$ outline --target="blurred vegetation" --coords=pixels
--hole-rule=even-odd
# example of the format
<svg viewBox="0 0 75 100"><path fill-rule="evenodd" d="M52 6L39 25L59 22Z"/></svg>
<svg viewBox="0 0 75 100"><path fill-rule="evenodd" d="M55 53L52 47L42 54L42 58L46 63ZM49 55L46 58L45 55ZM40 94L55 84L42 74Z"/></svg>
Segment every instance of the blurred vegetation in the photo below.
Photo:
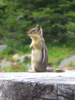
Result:
<svg viewBox="0 0 75 100"><path fill-rule="evenodd" d="M66 45L65 44L60 46L61 45L53 45L47 44L48 52L48 65L54 65L54 68L58 68L58 66L62 60L66 59L74 55L75 53L75 47L71 46L69 47ZM4 49L4 50L0 52L0 60L2 61L4 58L8 61L14 62L18 63L19 61L18 60L16 61L12 58L13 56L11 49L10 49L8 53L8 49ZM27 54L31 53L31 50L29 49L30 48L25 46L21 48L22 49L26 47L25 51L24 52L21 50L19 52L19 49L15 49L15 53L18 53L21 57L21 55L25 55L27 52ZM25 66L28 62L30 64L31 61L30 60L28 57L25 57L24 62L23 62Z"/></svg>
<svg viewBox="0 0 75 100"><path fill-rule="evenodd" d="M58 66L61 62L61 61L70 57L74 55L75 55L75 47L71 46L69 47L65 45L57 46L58 45L54 46L49 46L48 44L47 48L48 46L48 58L49 56L48 63L50 65L54 65L54 68L58 68ZM75 65L74 66L75 68ZM66 66L65 65L65 67L66 67Z"/></svg>
<svg viewBox="0 0 75 100"><path fill-rule="evenodd" d="M19 47L20 44L24 44L22 45L28 44L30 43L30 39L27 35L26 33L29 29L34 27L38 24L40 24L42 26L44 34L44 39L45 37L46 42L56 44L66 43L68 44L73 43L74 45L75 41L75 0L0 0L0 39L2 39L2 43L3 42L9 45L7 46L15 47L13 48Z"/></svg>
<svg viewBox="0 0 75 100"><path fill-rule="evenodd" d="M14 65L6 67L3 68L2 72L27 72L28 70L27 66L22 64L16 64L18 65Z"/></svg>
<svg viewBox="0 0 75 100"><path fill-rule="evenodd" d="M6 50L0 52L0 62L5 58L10 61L14 62L11 56L12 55L16 53L20 54L18 55L23 55L27 53L29 53L32 51L29 49L29 45L31 41L31 40L27 35L27 31L32 28L36 26L38 24L42 26L45 40L48 48L48 52L49 60L48 64L53 65L54 65L56 69L58 65L62 60L67 58L75 54L75 0L0 0L0 44L5 44L9 46L5 49ZM19 64L13 67L11 66L9 70L8 70L7 66L4 70L4 71L8 72L7 71L11 72L12 71L22 71L26 70L27 72L26 66ZM24 62L24 63L28 62L28 57ZM24 67L21 67L22 66Z"/></svg>

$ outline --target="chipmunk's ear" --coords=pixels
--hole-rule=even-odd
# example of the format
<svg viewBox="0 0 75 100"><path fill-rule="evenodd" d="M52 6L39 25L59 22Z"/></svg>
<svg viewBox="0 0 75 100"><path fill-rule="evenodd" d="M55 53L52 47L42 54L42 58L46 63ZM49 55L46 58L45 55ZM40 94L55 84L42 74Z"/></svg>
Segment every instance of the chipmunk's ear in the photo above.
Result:
<svg viewBox="0 0 75 100"><path fill-rule="evenodd" d="M36 26L38 30L39 31L41 27L41 26L42 25L38 25Z"/></svg>

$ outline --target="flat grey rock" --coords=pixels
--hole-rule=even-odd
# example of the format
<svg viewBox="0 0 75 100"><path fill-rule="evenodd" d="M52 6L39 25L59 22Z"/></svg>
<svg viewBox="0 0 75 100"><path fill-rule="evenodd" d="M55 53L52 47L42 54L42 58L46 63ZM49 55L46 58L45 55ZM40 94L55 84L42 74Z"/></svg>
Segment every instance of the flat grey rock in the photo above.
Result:
<svg viewBox="0 0 75 100"><path fill-rule="evenodd" d="M59 68L63 68L67 66L72 63L72 65L75 65L75 55L73 56L68 58L62 61L61 62L58 66ZM70 65L70 67L71 67L71 66Z"/></svg>
<svg viewBox="0 0 75 100"><path fill-rule="evenodd" d="M0 51L4 50L7 46L8 45L0 45Z"/></svg>
<svg viewBox="0 0 75 100"><path fill-rule="evenodd" d="M27 54L19 57L20 62L24 62L24 60L27 56L30 60L31 58L31 54Z"/></svg>
<svg viewBox="0 0 75 100"><path fill-rule="evenodd" d="M10 67L12 64L12 62L10 61L5 60L7 59L3 59L1 63L0 64L0 65L2 68L6 67Z"/></svg>
<svg viewBox="0 0 75 100"><path fill-rule="evenodd" d="M27 73L29 72L21 73L0 73L0 100L75 100L75 71L69 71L62 73L57 73L52 72L50 73L48 72L44 73L46 72L40 73Z"/></svg>

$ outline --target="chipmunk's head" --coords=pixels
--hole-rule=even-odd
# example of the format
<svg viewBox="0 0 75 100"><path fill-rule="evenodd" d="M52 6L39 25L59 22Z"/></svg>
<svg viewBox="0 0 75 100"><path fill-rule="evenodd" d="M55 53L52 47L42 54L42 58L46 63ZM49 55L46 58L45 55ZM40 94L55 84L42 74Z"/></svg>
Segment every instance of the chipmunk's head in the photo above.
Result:
<svg viewBox="0 0 75 100"><path fill-rule="evenodd" d="M37 25L37 26L31 29L27 32L28 36L32 38L36 38L40 36L42 37L43 36L42 29L40 25Z"/></svg>

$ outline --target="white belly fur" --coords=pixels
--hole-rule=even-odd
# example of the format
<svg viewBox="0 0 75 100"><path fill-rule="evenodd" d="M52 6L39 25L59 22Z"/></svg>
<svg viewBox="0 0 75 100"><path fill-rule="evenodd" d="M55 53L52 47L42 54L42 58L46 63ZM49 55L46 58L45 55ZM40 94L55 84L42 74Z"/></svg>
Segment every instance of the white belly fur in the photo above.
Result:
<svg viewBox="0 0 75 100"><path fill-rule="evenodd" d="M32 62L40 62L42 57L42 51L40 50L32 50Z"/></svg>

